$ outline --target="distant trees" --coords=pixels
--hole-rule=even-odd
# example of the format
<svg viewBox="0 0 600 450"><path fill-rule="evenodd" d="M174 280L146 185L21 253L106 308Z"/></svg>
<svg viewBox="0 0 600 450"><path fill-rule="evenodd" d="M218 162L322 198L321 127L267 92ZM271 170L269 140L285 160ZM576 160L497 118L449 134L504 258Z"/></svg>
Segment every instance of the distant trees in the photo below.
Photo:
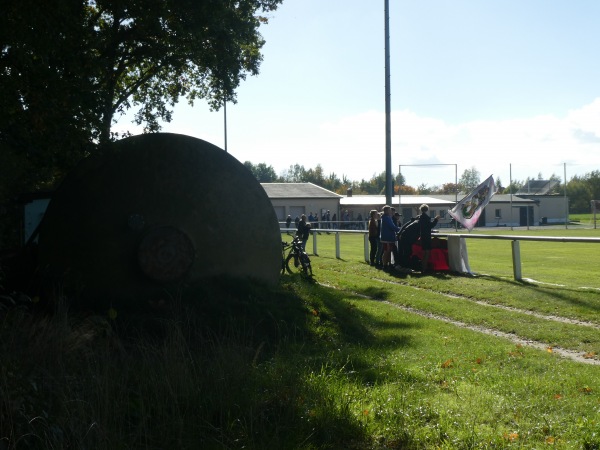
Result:
<svg viewBox="0 0 600 450"><path fill-rule="evenodd" d="M249 169L258 181L262 183L269 183L278 181L278 177L273 167L272 166L268 166L264 163L260 163L256 165L253 164L249 161L244 162L244 166Z"/></svg>
<svg viewBox="0 0 600 450"><path fill-rule="evenodd" d="M335 173L325 175L322 166L318 165L313 169L307 169L303 166L298 164L292 165L280 175L276 176L274 168L263 163L255 165L248 161L245 164L260 182L310 182L344 196L351 187L354 195L385 195L385 172L374 174L369 180L352 181L343 176L341 180ZM440 186L429 186L424 183L416 187L405 185L405 178L400 174L393 174L394 186L394 195L425 195L465 193L469 192L480 184L480 172L473 167L464 171L458 184L446 183ZM600 200L600 171L594 171L582 176L574 176L567 184L567 193L570 204L570 213L590 213L590 200ZM513 180L505 187L499 177L496 180L496 186L499 194L513 194L525 187L530 180L546 179L539 173L534 177L529 177L524 180ZM549 194L564 195L564 183L555 173L547 179L559 182L552 188Z"/></svg>
<svg viewBox="0 0 600 450"><path fill-rule="evenodd" d="M447 183L443 184L439 192L439 193L448 195L457 193L460 189L459 190L459 185L454 183Z"/></svg>
<svg viewBox="0 0 600 450"><path fill-rule="evenodd" d="M569 198L570 213L590 213L590 200L600 200L600 171L596 170L582 176L574 176L567 184L567 195Z"/></svg>
<svg viewBox="0 0 600 450"><path fill-rule="evenodd" d="M466 169L461 176L458 182L460 189L465 192L469 192L476 188L480 183L480 172L474 167L469 168L471 169Z"/></svg>

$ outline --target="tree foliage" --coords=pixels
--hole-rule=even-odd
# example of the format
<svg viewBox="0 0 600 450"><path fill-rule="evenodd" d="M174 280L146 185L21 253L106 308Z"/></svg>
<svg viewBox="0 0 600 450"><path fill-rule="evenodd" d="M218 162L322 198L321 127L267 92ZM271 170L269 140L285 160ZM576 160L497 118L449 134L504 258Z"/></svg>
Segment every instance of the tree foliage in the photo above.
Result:
<svg viewBox="0 0 600 450"><path fill-rule="evenodd" d="M135 110L135 121L147 131L159 131L159 121L171 121L174 106L183 96L191 103L199 99L206 99L215 110L225 101L236 102L235 90L248 74L257 75L262 57L260 51L264 43L258 29L267 19L260 14L276 9L282 0L239 0L235 2L212 0L85 0L20 0L16 2L2 0L0 20L0 97L4 101L0 113L0 139L1 163L10 163L19 170L11 185L3 181L5 191L28 187L33 189L52 182L81 158L112 139L111 128L115 119L130 109Z"/></svg>
<svg viewBox="0 0 600 450"><path fill-rule="evenodd" d="M469 168L471 169L466 169L461 176L458 183L461 189L465 192L469 192L476 188L480 183L480 172L474 167Z"/></svg>
<svg viewBox="0 0 600 450"><path fill-rule="evenodd" d="M458 192L459 188L458 184L452 183L446 183L441 186L440 191L441 194L447 194L445 195L455 194Z"/></svg>
<svg viewBox="0 0 600 450"><path fill-rule="evenodd" d="M248 168L259 182L264 183L268 183L277 182L278 178L276 173L273 167L264 163L260 163L256 165L253 164L249 161L244 162L244 166Z"/></svg>
<svg viewBox="0 0 600 450"><path fill-rule="evenodd" d="M593 171L582 176L574 176L567 184L567 195L569 198L569 207L571 213L589 213L591 210L591 200L600 200L600 171Z"/></svg>
<svg viewBox="0 0 600 450"><path fill-rule="evenodd" d="M314 169L307 169L303 166L298 164L292 165L279 177L275 177L273 168L264 164L254 165L249 162L244 163L255 175L260 182L310 182L337 193L346 195L348 189L352 187L353 195L385 195L385 172L374 174L369 180L351 181L344 176L341 181L335 173L324 176L323 168L319 165ZM570 213L590 213L590 199L600 200L600 171L594 171L583 176L575 176L567 183L567 192L570 202ZM405 185L402 175L393 175L394 182L394 195L430 195L441 194L450 195L456 193L456 189L465 190L465 186L472 186L471 190L479 184L479 172L474 167L465 171L458 185L451 183L430 187L423 183L416 187ZM522 180L512 180L508 186L504 187L499 177L496 181L499 194L514 194L527 185L529 178ZM564 191L559 177L553 173L549 179L560 182L548 193L552 195L562 195ZM545 179L542 174L538 173L535 179ZM260 175L266 173L269 175Z"/></svg>

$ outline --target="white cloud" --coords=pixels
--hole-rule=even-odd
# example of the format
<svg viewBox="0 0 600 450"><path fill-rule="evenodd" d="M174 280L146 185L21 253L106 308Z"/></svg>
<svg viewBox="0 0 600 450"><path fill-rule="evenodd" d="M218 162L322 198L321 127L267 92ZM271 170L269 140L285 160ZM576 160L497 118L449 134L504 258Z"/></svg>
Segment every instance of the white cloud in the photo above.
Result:
<svg viewBox="0 0 600 450"><path fill-rule="evenodd" d="M528 177L537 177L540 172L545 178L555 174L562 178L567 163L567 180L576 174L581 174L600 169L600 98L591 104L570 112L563 118L548 115L526 118L497 121L475 121L452 125L434 118L421 117L410 111L393 111L392 116L392 171L397 174L400 163L409 184L418 185L423 182L430 185L453 181L455 169L440 167L409 167L418 164L457 164L459 178L464 170L475 167L485 179L490 173L501 178L504 184L508 184L512 173L512 180L523 180ZM385 117L383 112L371 112L344 118L323 125L319 138L334 149L345 149L343 159L339 159L339 153L335 152L335 159L330 159L325 155L321 155L322 164L325 168L344 167L351 169L348 173L350 179L359 180L381 172L385 169Z"/></svg>
<svg viewBox="0 0 600 450"><path fill-rule="evenodd" d="M569 111L563 118L549 115L498 121L473 121L452 125L436 118L422 117L409 110L393 111L391 116L392 160L392 172L398 173L400 164L409 184L416 186L424 183L432 186L454 181L454 166L415 167L416 164L458 164L458 177L467 169L475 167L484 178L491 174L501 178L504 185L508 184L512 172L512 180L523 180L528 177L537 177L539 172L545 177L555 174L562 178L567 163L567 178L600 169L600 98L581 108ZM351 180L369 179L385 170L385 116L383 112L373 110L358 114L343 116L322 122L310 116L271 111L269 115L256 116L249 108L243 111L232 106L228 113L228 148L230 153L242 162L265 163L274 167L277 173L281 173L292 165L299 164L308 169L320 164L327 174L334 173L340 178L344 175ZM164 126L164 131L186 134L223 146L223 112L211 113L193 111L189 113Z"/></svg>

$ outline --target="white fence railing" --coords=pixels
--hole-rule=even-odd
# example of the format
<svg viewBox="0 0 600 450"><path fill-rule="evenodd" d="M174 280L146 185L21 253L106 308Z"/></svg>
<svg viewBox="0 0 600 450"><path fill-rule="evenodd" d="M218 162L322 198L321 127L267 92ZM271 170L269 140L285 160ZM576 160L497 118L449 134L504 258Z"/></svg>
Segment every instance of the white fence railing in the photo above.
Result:
<svg viewBox="0 0 600 450"><path fill-rule="evenodd" d="M567 243L571 242L590 243L595 243L600 244L600 238L582 237L562 237L540 236L497 235L467 234L447 234L437 233L436 236L457 237L462 240L467 238L474 239L511 240L512 253L513 271L514 280L522 281L521 259L520 250L520 241L535 241L558 242L563 242Z"/></svg>
<svg viewBox="0 0 600 450"><path fill-rule="evenodd" d="M523 278L522 275L520 245L520 241L535 241L577 243L585 243L600 244L600 238L586 237L562 237L540 236L502 235L468 234L444 233L437 232L434 236L456 239L460 240L459 248L466 252L466 244L465 239L479 239L502 240L511 241L513 272L514 279L520 282ZM369 248L368 231L360 230L331 230L311 230L313 250L312 253L318 256L318 238L319 232L326 232L329 234L335 234L335 250L336 258L340 259L341 255L340 234L354 234L358 233L364 235L364 260L369 263ZM285 232L295 233L296 228L284 228L280 231Z"/></svg>

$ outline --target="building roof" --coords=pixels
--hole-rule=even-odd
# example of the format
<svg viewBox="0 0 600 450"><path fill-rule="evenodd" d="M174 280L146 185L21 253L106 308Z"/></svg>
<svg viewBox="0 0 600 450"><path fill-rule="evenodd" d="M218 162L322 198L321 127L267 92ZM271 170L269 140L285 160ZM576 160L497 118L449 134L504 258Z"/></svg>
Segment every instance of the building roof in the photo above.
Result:
<svg viewBox="0 0 600 450"><path fill-rule="evenodd" d="M342 196L312 183L261 183L269 198L306 198L335 199L342 198Z"/></svg>
<svg viewBox="0 0 600 450"><path fill-rule="evenodd" d="M490 198L490 203L510 203L511 199L511 194L495 194ZM524 202L530 203L535 201L522 197L518 197L515 193L512 196L512 201L521 203ZM448 195L444 194L436 195L436 196L446 200L451 200L454 204L456 197L454 194ZM458 195L458 201L460 201L467 195L462 193Z"/></svg>
<svg viewBox="0 0 600 450"><path fill-rule="evenodd" d="M392 203L390 206L398 205L399 199L403 205L419 205L423 204L434 205L455 205L455 201L451 201L437 197L414 195L402 195L401 197L395 196L392 199ZM382 195L354 195L347 197L343 197L340 201L340 206L357 206L380 205L382 206L386 204L386 196Z"/></svg>
<svg viewBox="0 0 600 450"><path fill-rule="evenodd" d="M386 195L361 195L343 196L311 183L261 183L269 198L273 199L278 198L340 199L340 207L363 206L384 206L386 203ZM457 198L455 194L435 194L431 196L423 195L394 195L391 206L397 206L400 201L402 205L409 206L418 206L422 204L427 204L430 206L453 206L458 201L462 200L466 194L460 193ZM511 194L496 194L491 198L490 203L510 203L511 199ZM529 203L535 201L530 199L519 197L515 194L512 194L512 201L521 203L525 202Z"/></svg>

